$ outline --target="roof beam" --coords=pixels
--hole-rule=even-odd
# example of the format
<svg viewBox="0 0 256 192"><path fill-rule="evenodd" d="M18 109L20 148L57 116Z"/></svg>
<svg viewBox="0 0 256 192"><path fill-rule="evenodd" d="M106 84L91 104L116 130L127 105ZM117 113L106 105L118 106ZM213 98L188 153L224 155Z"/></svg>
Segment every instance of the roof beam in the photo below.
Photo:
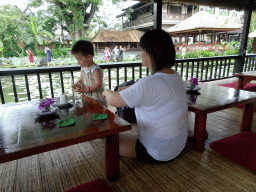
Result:
<svg viewBox="0 0 256 192"><path fill-rule="evenodd" d="M240 10L245 9L247 0L235 0L237 1L231 0L172 0L172 2L176 2L189 4L196 5L202 5L207 6L218 7L222 8L233 9Z"/></svg>

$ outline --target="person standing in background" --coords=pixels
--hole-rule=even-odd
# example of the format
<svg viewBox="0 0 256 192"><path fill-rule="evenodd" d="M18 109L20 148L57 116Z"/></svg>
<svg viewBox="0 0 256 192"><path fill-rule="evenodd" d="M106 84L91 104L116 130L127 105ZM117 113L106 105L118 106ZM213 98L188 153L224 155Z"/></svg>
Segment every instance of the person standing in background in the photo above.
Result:
<svg viewBox="0 0 256 192"><path fill-rule="evenodd" d="M121 44L120 46L119 53L120 57L119 55L120 61L123 61L123 56L124 48L122 48Z"/></svg>
<svg viewBox="0 0 256 192"><path fill-rule="evenodd" d="M106 62L110 61L109 60L108 58L110 54L109 48L107 47L106 46L104 53L105 51L106 58Z"/></svg>
<svg viewBox="0 0 256 192"><path fill-rule="evenodd" d="M183 46L182 51L182 59L186 58L185 57L186 52L186 48L187 47Z"/></svg>
<svg viewBox="0 0 256 192"><path fill-rule="evenodd" d="M52 54L51 50L47 47L45 47L45 52L47 55L47 62L48 66L49 66L51 62L54 66L55 65L52 61Z"/></svg>
<svg viewBox="0 0 256 192"><path fill-rule="evenodd" d="M119 50L117 44L113 50L114 58L115 58L115 62L118 62L119 60Z"/></svg>
<svg viewBox="0 0 256 192"><path fill-rule="evenodd" d="M30 49L32 48L28 48L26 51L29 57L29 65L30 67L30 63L34 63L34 59L32 50Z"/></svg>

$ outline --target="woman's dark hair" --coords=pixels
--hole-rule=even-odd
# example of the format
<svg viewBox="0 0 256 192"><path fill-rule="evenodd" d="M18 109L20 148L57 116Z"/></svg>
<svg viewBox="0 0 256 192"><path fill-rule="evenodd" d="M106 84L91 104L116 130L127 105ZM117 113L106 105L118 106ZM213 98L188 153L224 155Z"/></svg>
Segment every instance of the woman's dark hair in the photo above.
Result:
<svg viewBox="0 0 256 192"><path fill-rule="evenodd" d="M141 38L140 41L140 47L149 54L152 64L152 74L163 69L163 68L170 67L174 66L175 62L175 56L176 54L174 45L172 40L169 34L163 30L161 29L155 29L145 33Z"/></svg>
<svg viewBox="0 0 256 192"><path fill-rule="evenodd" d="M94 48L91 42L83 40L80 40L76 42L73 46L71 52L72 54L81 53L85 56L90 55L94 56Z"/></svg>

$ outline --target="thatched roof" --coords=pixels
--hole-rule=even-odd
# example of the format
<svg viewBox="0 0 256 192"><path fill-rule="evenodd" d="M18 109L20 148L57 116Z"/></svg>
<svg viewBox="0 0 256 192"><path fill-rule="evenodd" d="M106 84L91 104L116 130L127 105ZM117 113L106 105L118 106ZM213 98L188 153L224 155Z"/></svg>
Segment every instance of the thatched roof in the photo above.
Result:
<svg viewBox="0 0 256 192"><path fill-rule="evenodd" d="M205 11L200 11L187 19L174 26L169 28L165 31L172 34L179 33L183 33L197 31L214 31L218 32L223 31L229 31L238 29L242 27L240 20L234 17L229 18L229 17L213 15Z"/></svg>
<svg viewBox="0 0 256 192"><path fill-rule="evenodd" d="M105 30L101 30L98 34L94 39L92 42L96 43L97 42L139 42L140 40L140 39L145 32L137 30L123 31L115 31Z"/></svg>
<svg viewBox="0 0 256 192"><path fill-rule="evenodd" d="M253 38L255 38L256 36L256 30L254 31L250 33L249 33L248 37Z"/></svg>

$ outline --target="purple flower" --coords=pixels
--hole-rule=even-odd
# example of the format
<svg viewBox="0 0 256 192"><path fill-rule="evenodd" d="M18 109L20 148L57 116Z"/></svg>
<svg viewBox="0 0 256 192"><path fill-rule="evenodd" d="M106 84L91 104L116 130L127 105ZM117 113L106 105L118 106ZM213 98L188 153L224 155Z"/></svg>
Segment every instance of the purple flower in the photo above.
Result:
<svg viewBox="0 0 256 192"><path fill-rule="evenodd" d="M50 105L56 102L52 99L48 98L47 98L43 100L39 106L40 111L41 110L45 110L50 109Z"/></svg>
<svg viewBox="0 0 256 192"><path fill-rule="evenodd" d="M52 99L48 98L45 99L48 101L45 101L49 103L49 105L54 103L56 102Z"/></svg>
<svg viewBox="0 0 256 192"><path fill-rule="evenodd" d="M198 81L197 78L191 78L191 80L194 85L198 85Z"/></svg>
<svg viewBox="0 0 256 192"><path fill-rule="evenodd" d="M41 104L40 106L39 104L39 109L41 110L45 110L46 106Z"/></svg>

